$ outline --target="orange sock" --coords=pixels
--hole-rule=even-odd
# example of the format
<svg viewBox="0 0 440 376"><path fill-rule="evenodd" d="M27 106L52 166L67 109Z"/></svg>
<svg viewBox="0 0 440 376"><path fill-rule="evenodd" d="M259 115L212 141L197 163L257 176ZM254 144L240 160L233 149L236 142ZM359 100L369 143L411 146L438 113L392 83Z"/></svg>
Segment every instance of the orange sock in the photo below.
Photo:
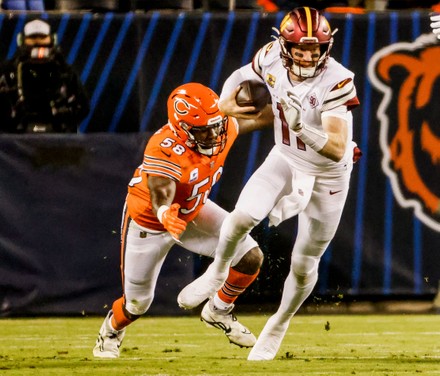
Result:
<svg viewBox="0 0 440 376"><path fill-rule="evenodd" d="M124 298L122 297L113 302L113 306L112 304L113 315L111 319L111 323L112 327L116 330L121 330L133 322L134 321L130 319L125 315L123 307L124 302Z"/></svg>
<svg viewBox="0 0 440 376"><path fill-rule="evenodd" d="M230 268L228 277L221 289L218 292L218 296L222 301L226 303L231 304L237 299L239 295L243 293L250 284L255 280L259 273L259 269L255 274L251 275L242 273Z"/></svg>

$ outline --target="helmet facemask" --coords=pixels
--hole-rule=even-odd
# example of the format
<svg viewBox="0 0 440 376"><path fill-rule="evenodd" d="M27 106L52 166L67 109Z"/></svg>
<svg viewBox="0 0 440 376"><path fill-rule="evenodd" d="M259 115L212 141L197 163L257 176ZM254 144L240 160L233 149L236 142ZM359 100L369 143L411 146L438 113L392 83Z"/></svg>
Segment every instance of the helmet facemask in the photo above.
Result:
<svg viewBox="0 0 440 376"><path fill-rule="evenodd" d="M296 76L303 78L303 79L315 77L320 74L325 67L328 59L330 50L334 41L332 40L328 43L309 42L297 44L289 42L283 37L279 36L279 41L281 48L281 56L284 67ZM299 49L301 45L315 45L315 44L319 45L320 50L319 55L315 60L314 56L312 61L316 63L313 66L307 67L302 66L300 61L293 56L292 55L292 48L296 48Z"/></svg>
<svg viewBox="0 0 440 376"><path fill-rule="evenodd" d="M301 7L293 10L286 15L280 25L280 30L275 29L278 34L277 38L280 44L281 50L280 54L284 67L294 75L304 79L314 77L320 74L325 67L333 44L333 36L337 29L332 32L330 26L324 16L315 9L307 7ZM302 66L300 61L292 55L292 48L300 48L308 45L319 45L319 56L316 57L316 64L312 67L306 67Z"/></svg>
<svg viewBox="0 0 440 376"><path fill-rule="evenodd" d="M182 122L178 125L185 131L188 137L187 144L191 147L196 147L199 153L208 156L213 156L217 155L222 151L223 151L226 144L227 136L226 138L227 133L228 117L219 117L212 119L212 123L203 126L197 125L192 125Z"/></svg>

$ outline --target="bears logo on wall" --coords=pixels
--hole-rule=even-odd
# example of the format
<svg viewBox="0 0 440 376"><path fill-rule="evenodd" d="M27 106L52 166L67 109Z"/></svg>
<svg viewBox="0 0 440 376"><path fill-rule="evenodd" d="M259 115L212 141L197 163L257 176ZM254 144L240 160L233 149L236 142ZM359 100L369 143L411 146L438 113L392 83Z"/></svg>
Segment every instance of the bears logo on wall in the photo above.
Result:
<svg viewBox="0 0 440 376"><path fill-rule="evenodd" d="M413 208L416 217L429 227L440 232L440 48L434 35L426 34L418 38L412 43L398 43L390 45L376 52L369 62L368 73L371 83L384 94L377 114L380 124L380 145L383 153L382 168L390 180L395 198L403 208Z"/></svg>

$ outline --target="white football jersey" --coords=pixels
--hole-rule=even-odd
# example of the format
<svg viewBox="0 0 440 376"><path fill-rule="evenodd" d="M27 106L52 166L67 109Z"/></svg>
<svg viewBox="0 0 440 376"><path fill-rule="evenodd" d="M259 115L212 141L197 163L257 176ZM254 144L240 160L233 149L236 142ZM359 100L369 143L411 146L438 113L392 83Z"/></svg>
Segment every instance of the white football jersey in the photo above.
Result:
<svg viewBox="0 0 440 376"><path fill-rule="evenodd" d="M253 79L264 81L271 94L273 112L275 116L274 125L275 146L290 160L295 167L307 173L314 174L338 175L344 171L351 170L354 143L352 141L352 119L351 108L359 104L353 80L354 74L332 58L328 59L326 67L317 77L309 78L301 82L297 82L290 79L288 71L283 65L280 56L280 47L278 42L271 42L262 47L255 55L252 62L242 67L232 74L225 83L221 95L221 99L227 95L244 80ZM348 134L347 147L343 160L335 162L319 154L303 143L290 129L284 117L280 102L281 97L288 102L287 91L294 92L301 100L303 109L302 118L303 123L322 131L322 117L329 116L343 117L348 123Z"/></svg>

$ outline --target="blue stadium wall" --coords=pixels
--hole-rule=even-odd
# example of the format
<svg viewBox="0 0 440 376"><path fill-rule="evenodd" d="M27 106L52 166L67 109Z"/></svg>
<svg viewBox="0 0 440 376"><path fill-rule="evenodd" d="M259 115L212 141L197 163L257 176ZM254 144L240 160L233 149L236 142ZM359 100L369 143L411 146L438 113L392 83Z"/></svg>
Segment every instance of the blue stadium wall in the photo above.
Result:
<svg viewBox="0 0 440 376"><path fill-rule="evenodd" d="M135 167L141 162L143 149L149 136L166 122L166 98L173 88L185 82L198 81L220 91L223 81L236 68L250 61L257 49L270 40L271 28L279 24L283 14L264 14L255 12L205 13L152 13L145 14L68 14L43 14L57 31L58 43L79 74L89 94L92 111L80 126L80 135L0 135L0 315L103 314L121 293L119 262L119 226L127 184ZM440 134L438 96L440 89L440 48L430 34L428 12L391 12L360 15L327 14L333 26L337 29L332 56L356 73L355 81L362 106L354 111L354 137L363 151L363 157L354 169L349 197L338 233L321 262L319 280L313 295L343 299L398 297L429 297L435 295L440 277L438 198L440 194ZM259 278L241 299L242 303L256 304L277 303L288 267L295 234L295 218L275 228L268 228L267 223L260 224L253 233L267 256ZM243 185L271 148L273 141L271 131L265 131L241 137L230 154L224 175L211 197L226 209L231 210ZM203 270L207 261L177 247L169 254L159 281L151 314L182 314L176 303L177 292ZM0 59L10 58L16 50L16 35L22 30L24 23L39 14L0 12Z"/></svg>

